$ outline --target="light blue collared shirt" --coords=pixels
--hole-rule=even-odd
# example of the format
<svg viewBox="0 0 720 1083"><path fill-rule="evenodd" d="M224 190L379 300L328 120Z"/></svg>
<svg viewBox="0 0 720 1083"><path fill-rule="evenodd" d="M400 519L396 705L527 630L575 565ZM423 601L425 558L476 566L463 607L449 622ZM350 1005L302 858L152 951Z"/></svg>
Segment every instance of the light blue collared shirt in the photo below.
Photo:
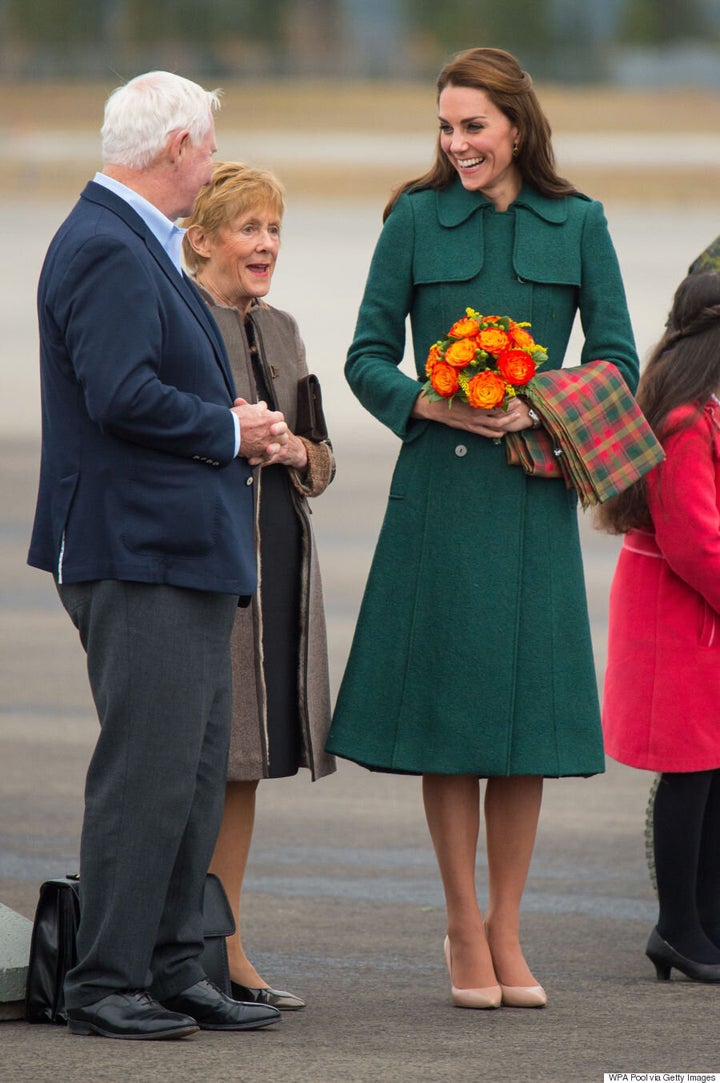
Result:
<svg viewBox="0 0 720 1083"><path fill-rule="evenodd" d="M112 191L126 202L135 210L155 236L164 250L168 254L179 273L183 273L181 254L182 248L182 239L186 231L173 223L155 206L135 191L127 186L103 173L97 172L94 181Z"/></svg>
<svg viewBox="0 0 720 1083"><path fill-rule="evenodd" d="M130 205L142 219L157 239L163 249L168 255L181 276L183 272L181 255L182 247L182 239L186 231L173 223L155 206L131 188L101 172L97 172L93 178L96 183L107 188ZM235 457L239 454L241 437L239 417L231 411L231 415L235 429Z"/></svg>

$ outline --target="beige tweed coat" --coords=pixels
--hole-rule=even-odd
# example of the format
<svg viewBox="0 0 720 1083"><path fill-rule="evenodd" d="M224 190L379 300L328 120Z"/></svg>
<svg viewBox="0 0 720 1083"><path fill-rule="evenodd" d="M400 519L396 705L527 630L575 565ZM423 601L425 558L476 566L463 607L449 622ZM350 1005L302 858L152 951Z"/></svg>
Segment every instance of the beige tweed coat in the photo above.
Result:
<svg viewBox="0 0 720 1083"><path fill-rule="evenodd" d="M335 771L335 758L324 750L331 717L326 630L320 570L307 499L321 494L333 479L335 464L330 443L316 444L307 441L309 469L302 477L291 470L295 508L301 525L303 544L298 687L302 730L301 766L309 768L313 780ZM256 467L253 473L255 496L255 540L258 563L258 589L249 607L238 610L232 638L233 692L233 722L228 768L228 780L254 780L268 776L266 698L261 652L260 620L263 573L260 558L259 514L262 498L262 470ZM259 301L249 309L265 369L267 382L291 430L295 427L298 379L308 373L304 346L295 320L288 314ZM238 395L250 401L257 400L247 339L238 310L216 304L209 294L201 289L223 336L228 351Z"/></svg>

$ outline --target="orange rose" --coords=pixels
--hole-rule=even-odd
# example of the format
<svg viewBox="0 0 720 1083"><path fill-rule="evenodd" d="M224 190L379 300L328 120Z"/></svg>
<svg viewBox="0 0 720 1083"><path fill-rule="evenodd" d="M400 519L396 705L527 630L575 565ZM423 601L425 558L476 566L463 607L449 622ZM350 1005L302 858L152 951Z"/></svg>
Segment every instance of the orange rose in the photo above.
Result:
<svg viewBox="0 0 720 1083"><path fill-rule="evenodd" d="M479 348L495 356L508 348L510 342L507 334L502 328L489 328L480 332L476 338L476 342Z"/></svg>
<svg viewBox="0 0 720 1083"><path fill-rule="evenodd" d="M475 339L463 338L449 345L445 352L444 359L448 364L460 369L464 368L474 360L476 351Z"/></svg>
<svg viewBox="0 0 720 1083"><path fill-rule="evenodd" d="M439 346L436 342L430 349L426 363L425 373L427 377L430 377L434 365L441 359L441 355Z"/></svg>
<svg viewBox="0 0 720 1083"><path fill-rule="evenodd" d="M448 333L448 337L459 338L472 338L478 333L479 327L479 323L475 318L469 317L463 317L455 322L450 329Z"/></svg>
<svg viewBox="0 0 720 1083"><path fill-rule="evenodd" d="M459 385L457 374L454 368L442 361L438 361L434 365L430 374L430 382L433 389L437 394L445 398L450 398L458 391Z"/></svg>
<svg viewBox="0 0 720 1083"><path fill-rule="evenodd" d="M514 346L526 349L535 345L534 339L530 333L524 328L518 324L512 324L509 331L509 338Z"/></svg>
<svg viewBox="0 0 720 1083"><path fill-rule="evenodd" d="M471 407L490 409L502 404L506 391L506 382L497 372L486 370L469 379L467 390L467 399Z"/></svg>
<svg viewBox="0 0 720 1083"><path fill-rule="evenodd" d="M525 385L535 375L536 367L533 358L524 351L519 349L508 349L499 355L497 361L498 369L506 381L515 386Z"/></svg>

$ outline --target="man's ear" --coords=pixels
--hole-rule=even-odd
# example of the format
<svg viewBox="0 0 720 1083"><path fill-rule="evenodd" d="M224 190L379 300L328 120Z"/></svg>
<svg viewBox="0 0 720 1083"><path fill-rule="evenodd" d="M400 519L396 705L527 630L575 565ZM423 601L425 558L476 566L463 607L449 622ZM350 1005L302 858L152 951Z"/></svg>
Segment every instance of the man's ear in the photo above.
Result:
<svg viewBox="0 0 720 1083"><path fill-rule="evenodd" d="M189 131L186 129L176 129L169 134L166 149L172 163L174 164L181 159L184 154L189 148L191 140Z"/></svg>

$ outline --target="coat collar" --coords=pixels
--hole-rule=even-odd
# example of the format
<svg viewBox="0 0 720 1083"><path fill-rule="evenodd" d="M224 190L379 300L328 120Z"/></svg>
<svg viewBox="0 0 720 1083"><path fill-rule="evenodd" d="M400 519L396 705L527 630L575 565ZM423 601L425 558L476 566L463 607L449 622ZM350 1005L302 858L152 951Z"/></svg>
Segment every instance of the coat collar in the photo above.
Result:
<svg viewBox="0 0 720 1083"><path fill-rule="evenodd" d="M81 198L100 205L120 217L130 229L144 241L149 252L163 270L169 280L192 311L210 339L230 392L234 392L233 381L225 347L217 325L194 284L186 274L179 274L168 254L139 214L123 199L114 192L90 180L81 194Z"/></svg>
<svg viewBox="0 0 720 1083"><path fill-rule="evenodd" d="M129 203L112 190L94 181L89 181L81 193L81 198L100 205L111 211L123 220L130 229L143 239L151 238L155 239L157 247L166 256L161 246L139 214Z"/></svg>
<svg viewBox="0 0 720 1083"><path fill-rule="evenodd" d="M484 211L492 207L492 203L480 193L468 191L457 178L451 185L436 192L438 219L441 225L451 227L459 225L477 211ZM524 208L540 219L553 224L562 224L568 217L567 198L553 199L543 196L535 189L525 184L512 206Z"/></svg>
<svg viewBox="0 0 720 1083"><path fill-rule="evenodd" d="M90 180L81 194L81 198L100 205L121 218L126 225L145 242L149 251L177 288L187 289L188 279L183 273L179 273L177 268L150 227L129 203L114 191Z"/></svg>
<svg viewBox="0 0 720 1083"><path fill-rule="evenodd" d="M240 314L238 309L231 305L226 305L216 300L206 287L204 287L192 274L191 281L207 305L212 309L227 309L236 314L237 318L242 321L243 317ZM258 313L266 311L272 311L271 306L261 298L253 298L249 304L247 315L254 318Z"/></svg>

